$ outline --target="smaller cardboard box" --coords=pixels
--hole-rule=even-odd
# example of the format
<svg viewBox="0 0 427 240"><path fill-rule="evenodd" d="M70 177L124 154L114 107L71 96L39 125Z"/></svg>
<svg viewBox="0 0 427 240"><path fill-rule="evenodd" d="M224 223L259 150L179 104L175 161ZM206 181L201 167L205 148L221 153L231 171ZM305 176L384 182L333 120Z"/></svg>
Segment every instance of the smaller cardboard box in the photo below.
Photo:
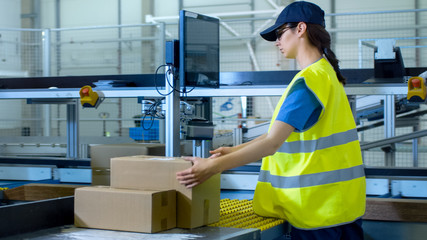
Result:
<svg viewBox="0 0 427 240"><path fill-rule="evenodd" d="M176 173L191 167L192 163L181 158L173 157L136 156L111 158L111 186L117 188L146 190L144 189L158 189L160 190L173 189L177 190L177 227L182 228L194 228L210 224L219 221L220 205L220 175L218 174L212 177L203 183L193 188L189 189L179 183L176 179Z"/></svg>
<svg viewBox="0 0 427 240"><path fill-rule="evenodd" d="M158 191L147 191L123 189L116 189L105 186L97 186L93 187L85 187L76 189L75 198L74 218L75 226L87 228L94 228L114 230L138 232L151 233L167 230L176 227L176 193L174 190Z"/></svg>

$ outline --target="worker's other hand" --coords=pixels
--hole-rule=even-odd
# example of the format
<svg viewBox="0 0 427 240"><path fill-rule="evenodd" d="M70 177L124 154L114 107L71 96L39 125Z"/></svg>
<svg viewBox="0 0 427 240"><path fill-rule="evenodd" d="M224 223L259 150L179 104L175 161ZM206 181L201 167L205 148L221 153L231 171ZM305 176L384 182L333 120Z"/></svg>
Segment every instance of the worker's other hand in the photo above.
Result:
<svg viewBox="0 0 427 240"><path fill-rule="evenodd" d="M213 159L211 158L216 158L222 156L223 156L230 153L234 151L234 148L232 147L222 147L218 148L214 150L210 151L210 154L213 154L208 158Z"/></svg>
<svg viewBox="0 0 427 240"><path fill-rule="evenodd" d="M188 188L192 188L202 183L208 179L215 174L213 165L213 161L210 159L194 157L183 157L184 159L193 163L192 167L185 170L177 173L176 177L180 184L184 185Z"/></svg>

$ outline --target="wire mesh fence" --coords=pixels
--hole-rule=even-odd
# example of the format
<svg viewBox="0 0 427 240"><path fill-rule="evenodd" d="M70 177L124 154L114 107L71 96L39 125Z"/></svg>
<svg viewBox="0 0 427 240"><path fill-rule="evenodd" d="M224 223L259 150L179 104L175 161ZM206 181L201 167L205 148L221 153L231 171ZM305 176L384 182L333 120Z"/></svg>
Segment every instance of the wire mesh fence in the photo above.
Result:
<svg viewBox="0 0 427 240"><path fill-rule="evenodd" d="M17 77L42 76L42 30L34 29L0 29L0 77Z"/></svg>
<svg viewBox="0 0 427 240"><path fill-rule="evenodd" d="M163 24L142 24L144 25L112 26L94 27L63 29L55 29L51 30L51 46L50 50L51 62L51 75L55 76L74 75L103 75L126 74L138 74L153 73L157 66L164 62L164 35Z"/></svg>

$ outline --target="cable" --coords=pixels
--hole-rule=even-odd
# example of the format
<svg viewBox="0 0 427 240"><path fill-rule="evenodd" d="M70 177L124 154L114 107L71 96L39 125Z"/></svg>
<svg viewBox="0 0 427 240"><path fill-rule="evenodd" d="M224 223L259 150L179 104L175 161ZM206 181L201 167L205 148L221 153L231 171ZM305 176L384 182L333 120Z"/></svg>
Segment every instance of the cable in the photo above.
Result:
<svg viewBox="0 0 427 240"><path fill-rule="evenodd" d="M160 119L164 119L165 116L161 112L159 113L160 112L156 110L154 115L156 115L154 116ZM154 109L156 109L161 105L164 98L163 98L159 100L155 103L156 105Z"/></svg>
<svg viewBox="0 0 427 240"><path fill-rule="evenodd" d="M183 94L187 94L194 90L194 88L197 86L194 86L191 90L187 91L186 92L186 87L185 85L182 92L178 87L178 89L173 87L170 83L168 78L168 82L169 86L179 93ZM171 69L168 70L170 74L171 71L173 78L174 76L174 80L177 80L178 76L179 75L175 73L174 70L175 69L173 65L171 65Z"/></svg>
<svg viewBox="0 0 427 240"><path fill-rule="evenodd" d="M152 127L154 123L154 117L151 115L150 114L151 118L151 122L149 127L147 128L146 128L144 123L145 121L145 119L147 115L144 115L143 120L142 118L142 122L141 124L144 130L150 130Z"/></svg>
<svg viewBox="0 0 427 240"><path fill-rule="evenodd" d="M154 80L155 86L155 88L159 95L163 96L167 96L171 94L175 89L172 89L170 92L165 94L160 92L157 85L157 78L159 69L163 67L167 67L169 65L162 64L164 65L161 65L156 69L155 74ZM169 81L167 77L166 77L168 84L169 82Z"/></svg>
<svg viewBox="0 0 427 240"><path fill-rule="evenodd" d="M172 65L162 64L164 65L161 65L156 69L155 74L154 81L156 90L160 96L167 96L171 94L174 91L184 95L184 97L187 97L187 94L191 92L195 89L196 86L195 86L191 89L188 91L186 91L186 87L184 85L184 88L182 92L179 88L172 87L174 86L170 83L170 80L168 76L171 73L175 81L178 77L174 70L174 66ZM169 65L170 69L167 70L166 74L166 80L167 84L173 89L171 91L165 94L160 92L157 85L157 78L159 69L163 67L168 67Z"/></svg>
<svg viewBox="0 0 427 240"><path fill-rule="evenodd" d="M162 98L158 100L153 101L155 102L151 104L147 111L144 115L142 119L141 124L144 130L150 130L152 127L154 123L155 118L162 119L164 118L164 115L160 113L162 112L157 111L157 108L161 105L164 98ZM151 121L148 128L147 126L146 128L145 124L147 116L149 116Z"/></svg>

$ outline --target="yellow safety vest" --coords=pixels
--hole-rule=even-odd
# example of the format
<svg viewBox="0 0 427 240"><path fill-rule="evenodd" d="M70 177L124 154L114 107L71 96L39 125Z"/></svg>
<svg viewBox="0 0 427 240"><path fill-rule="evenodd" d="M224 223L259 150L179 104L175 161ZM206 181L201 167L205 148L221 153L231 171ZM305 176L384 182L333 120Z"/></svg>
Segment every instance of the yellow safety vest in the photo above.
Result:
<svg viewBox="0 0 427 240"><path fill-rule="evenodd" d="M360 146L354 120L344 88L337 78L334 69L327 60L323 58L298 73L291 82L282 96L276 108L271 121L270 128L275 120L282 104L296 83L304 81L308 89L312 91L319 101L323 109L317 122L310 128L301 132L294 131L274 155L265 157L263 160L253 202L254 211L260 215L285 219L296 228L305 229L316 229L337 226L353 222L362 216L365 211L366 186Z"/></svg>

